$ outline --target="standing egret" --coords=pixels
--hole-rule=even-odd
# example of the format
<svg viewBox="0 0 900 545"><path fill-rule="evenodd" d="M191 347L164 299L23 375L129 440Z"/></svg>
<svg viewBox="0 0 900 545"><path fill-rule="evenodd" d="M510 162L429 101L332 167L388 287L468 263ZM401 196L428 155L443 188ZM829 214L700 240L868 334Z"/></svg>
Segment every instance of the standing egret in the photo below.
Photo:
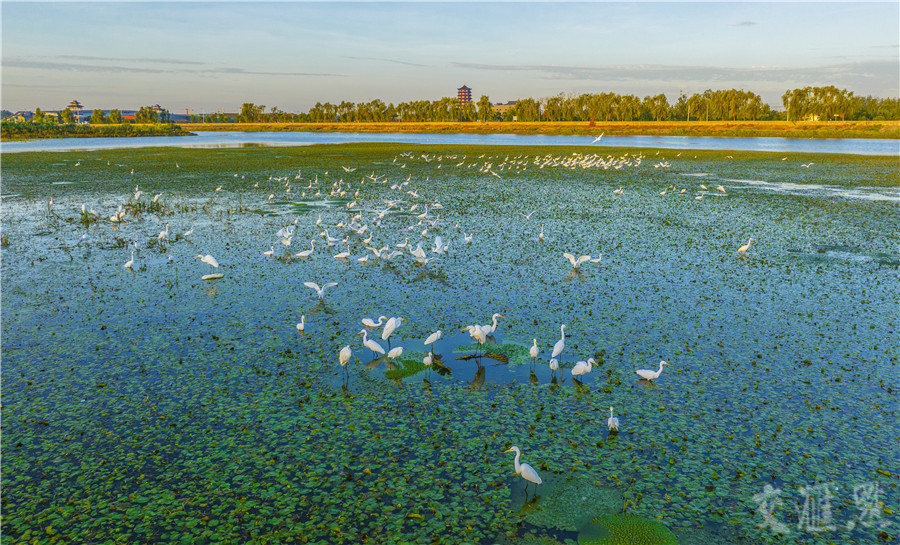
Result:
<svg viewBox="0 0 900 545"><path fill-rule="evenodd" d="M529 482L535 483L537 485L542 484L542 480L533 467L526 463L520 463L521 450L516 446L514 446L509 449L504 451L504 453L515 452L516 454L514 462L515 472L520 475L524 479ZM526 495L527 493L527 483L526 485Z"/></svg>
<svg viewBox="0 0 900 545"><path fill-rule="evenodd" d="M349 375L346 366L350 359L351 355L351 350L349 345L347 345L341 349L339 355L339 362L341 366L345 377L345 381L349 381Z"/></svg>
<svg viewBox="0 0 900 545"><path fill-rule="evenodd" d="M532 365L536 359L538 355L539 351L537 343L536 338L533 339L533 344L530 348L529 350L529 354L533 361Z"/></svg>
<svg viewBox="0 0 900 545"><path fill-rule="evenodd" d="M544 226L542 222L541 225L541 230L539 234L538 239L541 242L545 241L544 240Z"/></svg>
<svg viewBox="0 0 900 545"><path fill-rule="evenodd" d="M301 315L301 320L298 324L297 322L296 328L298 332L304 332L305 330L305 315Z"/></svg>
<svg viewBox="0 0 900 545"><path fill-rule="evenodd" d="M403 352L403 348L401 345L390 350L387 354L387 359L392 360L400 356Z"/></svg>
<svg viewBox="0 0 900 545"><path fill-rule="evenodd" d="M554 358L549 361L549 366L551 370L551 372L553 372L557 371L559 367L559 363L557 359L555 358Z"/></svg>
<svg viewBox="0 0 900 545"><path fill-rule="evenodd" d="M618 433L619 423L619 419L613 416L613 408L614 407L610 406L610 417L607 421L608 427L610 432Z"/></svg>
<svg viewBox="0 0 900 545"><path fill-rule="evenodd" d="M304 282L304 285L309 288L315 290L318 295L320 300L324 302L324 296L325 290L331 287L337 286L337 282L331 282L327 283L320 287L316 283L312 282Z"/></svg>
<svg viewBox="0 0 900 545"><path fill-rule="evenodd" d="M593 358L589 358L586 362L584 361L578 361L574 367L571 371L573 376L579 376L590 373L592 369L592 365L597 362Z"/></svg>
<svg viewBox="0 0 900 545"><path fill-rule="evenodd" d="M311 238L310 242L311 248L308 250L306 250L296 253L297 258L298 257L305 258L310 256L314 251L314 244L315 240Z"/></svg>
<svg viewBox="0 0 900 545"><path fill-rule="evenodd" d="M550 358L555 358L559 356L562 352L564 348L565 344L565 332L566 327L563 323L561 326L561 338L555 344Z"/></svg>
<svg viewBox="0 0 900 545"><path fill-rule="evenodd" d="M471 325L461 329L464 331L468 331L471 338L475 340L482 348L486 341L486 334L482 327L478 325Z"/></svg>
<svg viewBox="0 0 900 545"><path fill-rule="evenodd" d="M431 365L432 366L433 361L433 357L434 357L432 352L428 352L426 356L423 359L423 363L428 369L428 373L430 378Z"/></svg>
<svg viewBox="0 0 900 545"><path fill-rule="evenodd" d="M495 331L498 325L497 320L498 317L505 318L502 314L496 313L492 315L492 324L483 326L481 326L484 331L486 335L492 335Z"/></svg>
<svg viewBox="0 0 900 545"><path fill-rule="evenodd" d="M437 330L426 338L424 342L425 345L431 345L432 353L434 349L433 345L436 341L440 339L442 335L442 330ZM428 353L431 354L431 352Z"/></svg>
<svg viewBox="0 0 900 545"><path fill-rule="evenodd" d="M660 361L659 367L657 371L645 370L636 370L636 374L637 374L644 379L648 380L652 380L658 378L661 374L664 365L671 365L664 361Z"/></svg>
<svg viewBox="0 0 900 545"><path fill-rule="evenodd" d="M390 337L396 329L400 325L403 318L397 317L391 317L385 324L382 333L382 340L388 342L388 347L390 347Z"/></svg>
<svg viewBox="0 0 900 545"><path fill-rule="evenodd" d="M132 268L134 264L134 251L132 251L131 254L131 258L130 260L125 262L124 264L124 268L128 269L132 269Z"/></svg>
<svg viewBox="0 0 900 545"><path fill-rule="evenodd" d="M750 237L746 245L741 246L738 250L739 253L746 253L749 249L751 245L751 243L755 241L752 237Z"/></svg>
<svg viewBox="0 0 900 545"><path fill-rule="evenodd" d="M376 353L383 355L385 354L384 348L374 340L367 339L367 332L365 329L360 331L360 333L363 337L363 345L370 349L373 353L373 359Z"/></svg>

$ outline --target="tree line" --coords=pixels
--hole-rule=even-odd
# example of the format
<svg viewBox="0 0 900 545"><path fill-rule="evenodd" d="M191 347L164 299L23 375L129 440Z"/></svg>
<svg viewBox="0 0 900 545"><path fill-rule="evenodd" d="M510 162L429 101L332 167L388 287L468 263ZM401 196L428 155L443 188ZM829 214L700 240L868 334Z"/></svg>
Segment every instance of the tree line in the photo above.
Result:
<svg viewBox="0 0 900 545"><path fill-rule="evenodd" d="M343 101L339 103L319 102L306 113L286 113L273 106L267 113L265 105L244 103L240 113L232 119L238 123L295 122L339 123L344 122L384 122L396 119L413 122L481 121L591 121L598 122L621 121L741 121L774 120L802 121L807 120L900 120L900 99L855 96L853 92L831 86L787 90L782 98L785 111L775 111L755 93L736 89L706 91L689 95L681 93L673 104L663 94L641 97L631 94L608 93L571 95L561 94L543 99L519 98L512 107L501 113L494 108L488 96L482 95L478 101L460 104L456 98L446 97L434 101L425 100L402 102L395 105L378 99L357 103ZM192 116L193 122L221 122L221 113L212 116Z"/></svg>

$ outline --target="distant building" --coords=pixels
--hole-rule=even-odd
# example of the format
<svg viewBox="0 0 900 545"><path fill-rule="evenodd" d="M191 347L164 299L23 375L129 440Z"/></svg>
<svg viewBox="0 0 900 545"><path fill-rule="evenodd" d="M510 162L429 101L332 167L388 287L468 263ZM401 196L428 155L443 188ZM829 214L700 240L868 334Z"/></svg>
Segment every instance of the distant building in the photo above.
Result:
<svg viewBox="0 0 900 545"><path fill-rule="evenodd" d="M492 111L502 116L511 110L514 110L517 103L517 101L509 101L505 103L498 103L492 105Z"/></svg>
<svg viewBox="0 0 900 545"><path fill-rule="evenodd" d="M465 85L458 89L458 95L457 100L460 105L468 103L472 101L472 97L471 92L472 90Z"/></svg>

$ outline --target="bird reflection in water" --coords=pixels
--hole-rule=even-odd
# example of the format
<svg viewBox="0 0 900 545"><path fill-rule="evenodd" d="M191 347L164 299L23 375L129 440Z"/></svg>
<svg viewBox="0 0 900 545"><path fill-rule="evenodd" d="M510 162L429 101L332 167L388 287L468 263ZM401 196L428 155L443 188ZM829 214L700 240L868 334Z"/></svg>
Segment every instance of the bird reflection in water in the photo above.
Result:
<svg viewBox="0 0 900 545"><path fill-rule="evenodd" d="M486 373L486 368L479 363L476 373L473 379L469 384L469 390L480 390L483 386L485 381Z"/></svg>

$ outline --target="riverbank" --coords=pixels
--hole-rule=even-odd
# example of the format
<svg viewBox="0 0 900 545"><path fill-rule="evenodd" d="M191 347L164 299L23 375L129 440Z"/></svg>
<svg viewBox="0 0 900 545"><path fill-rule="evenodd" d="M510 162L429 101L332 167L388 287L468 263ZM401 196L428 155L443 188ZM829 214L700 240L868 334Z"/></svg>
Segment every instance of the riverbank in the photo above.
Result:
<svg viewBox="0 0 900 545"><path fill-rule="evenodd" d="M186 131L303 132L399 133L556 135L607 136L695 136L750 137L827 138L883 138L900 139L900 121L840 121L818 122L754 121L721 122L683 121L634 121L628 122L447 122L329 123L233 123L211 124L181 124Z"/></svg>
<svg viewBox="0 0 900 545"><path fill-rule="evenodd" d="M0 128L0 137L4 142L40 139L63 138L93 138L126 137L172 136L187 136L192 134L180 126L172 123L138 124L82 125L68 124L21 122L3 122Z"/></svg>

